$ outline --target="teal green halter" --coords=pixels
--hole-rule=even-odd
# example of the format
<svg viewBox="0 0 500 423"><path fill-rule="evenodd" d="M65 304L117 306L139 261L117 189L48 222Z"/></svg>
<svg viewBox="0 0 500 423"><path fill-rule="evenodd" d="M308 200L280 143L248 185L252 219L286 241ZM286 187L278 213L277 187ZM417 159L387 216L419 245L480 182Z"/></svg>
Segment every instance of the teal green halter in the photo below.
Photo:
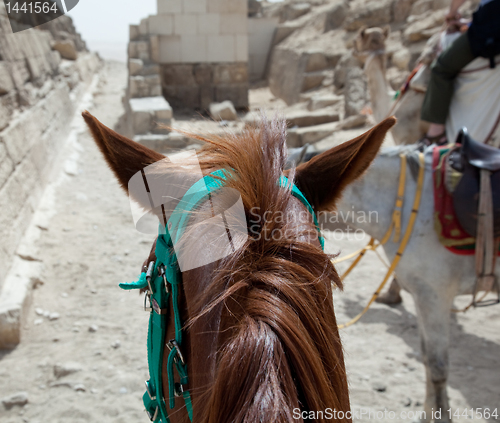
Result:
<svg viewBox="0 0 500 423"><path fill-rule="evenodd" d="M190 394L187 389L188 381L187 365L181 352L183 334L179 306L179 292L182 276L173 246L181 237L187 225L191 211L196 209L209 195L224 187L224 182L230 175L227 171L218 170L206 176L191 186L173 212L165 229L160 225L155 251L156 261L149 263L147 272L141 273L139 280L131 283L121 283L120 287L127 290L134 289L147 289L145 300L145 310L150 312L147 346L148 350L148 363L150 378L146 383L146 392L142 398L149 417L155 423L170 423L162 382L162 372L164 345L170 349L167 360L168 386L168 401L170 410L174 409L176 397L183 397L189 418L193 420L193 409ZM301 201L313 217L319 236L320 245L324 250L324 239L321 235L315 213L308 201L296 186L291 184L292 195ZM173 309L175 330L175 338L164 343L167 329L170 297ZM288 187L290 183L283 175L279 180L279 186ZM174 369L178 372L180 383L174 383ZM176 233L174 241L171 237L171 233Z"/></svg>

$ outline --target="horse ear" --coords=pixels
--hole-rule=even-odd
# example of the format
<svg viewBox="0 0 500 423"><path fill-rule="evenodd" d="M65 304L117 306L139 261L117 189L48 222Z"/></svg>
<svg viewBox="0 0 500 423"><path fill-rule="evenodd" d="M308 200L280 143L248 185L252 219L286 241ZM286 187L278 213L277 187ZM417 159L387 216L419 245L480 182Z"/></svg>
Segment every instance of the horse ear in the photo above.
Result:
<svg viewBox="0 0 500 423"><path fill-rule="evenodd" d="M315 157L308 162L297 167L296 172L295 183L309 201L316 211L325 210L330 210L335 206L335 202L339 199L343 190L352 182L361 176L367 169L377 154L384 140L386 134L396 122L394 116L386 119L365 133L352 140L330 149Z"/></svg>
<svg viewBox="0 0 500 423"><path fill-rule="evenodd" d="M122 187L128 192L128 182L132 176L149 165L165 158L163 155L145 147L117 133L104 125L97 119L87 111L83 111L82 115L90 130L93 137L109 166L114 173Z"/></svg>

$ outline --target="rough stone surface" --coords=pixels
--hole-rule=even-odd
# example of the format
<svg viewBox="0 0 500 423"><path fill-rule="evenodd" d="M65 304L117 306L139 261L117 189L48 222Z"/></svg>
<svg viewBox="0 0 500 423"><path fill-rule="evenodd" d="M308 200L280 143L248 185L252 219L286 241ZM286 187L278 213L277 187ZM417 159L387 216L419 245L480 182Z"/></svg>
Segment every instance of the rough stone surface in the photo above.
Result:
<svg viewBox="0 0 500 423"><path fill-rule="evenodd" d="M214 103L210 104L210 114L214 120L219 120L229 120L227 121L237 120L238 118L234 105L231 101L225 101L221 103Z"/></svg>
<svg viewBox="0 0 500 423"><path fill-rule="evenodd" d="M82 370L82 368L81 364L74 362L68 362L66 363L58 364L54 365L53 371L54 375L57 379L59 379L68 375L73 374Z"/></svg>
<svg viewBox="0 0 500 423"><path fill-rule="evenodd" d="M405 39L411 42L415 42L428 39L439 31L439 26L444 22L444 18L445 14L440 10L439 10L426 17L422 18L415 18L415 21L405 29L404 34Z"/></svg>
<svg viewBox="0 0 500 423"><path fill-rule="evenodd" d="M372 0L367 2L361 1L356 1L351 4L351 11L344 24L344 28L350 31L354 31L359 29L364 26L372 27L385 25L390 23L392 18L391 11L392 0Z"/></svg>
<svg viewBox="0 0 500 423"><path fill-rule="evenodd" d="M400 70L408 70L408 66L411 59L411 54L409 50L405 48L402 48L395 52L392 56L392 63L397 66Z"/></svg>
<svg viewBox="0 0 500 423"><path fill-rule="evenodd" d="M340 96L331 94L333 95L320 95L311 97L308 103L308 110L313 111L327 107L337 104L342 101L343 98Z"/></svg>
<svg viewBox="0 0 500 423"><path fill-rule="evenodd" d="M76 60L78 55L78 53L75 46L73 41L71 40L66 40L64 41L57 41L53 44L52 48L60 53L61 57L68 60Z"/></svg>
<svg viewBox="0 0 500 423"><path fill-rule="evenodd" d="M327 11L325 17L324 31L326 32L340 28L343 24L346 17L348 13L349 6L348 6L347 2L342 2L333 5L330 10Z"/></svg>
<svg viewBox="0 0 500 423"><path fill-rule="evenodd" d="M14 87L13 81L11 76L10 73L7 63L3 62L0 62L0 96L5 94L11 91Z"/></svg>
<svg viewBox="0 0 500 423"><path fill-rule="evenodd" d="M310 126L319 125L324 123L335 122L339 120L339 114L336 112L328 110L320 110L312 112L300 110L286 113L286 118L288 126L291 127L297 126L298 127L305 127Z"/></svg>
<svg viewBox="0 0 500 423"><path fill-rule="evenodd" d="M282 99L289 105L297 102L302 90L302 82L308 59L306 55L303 55L295 51L284 48L278 46L274 49L268 81L271 92L277 97Z"/></svg>
<svg viewBox="0 0 500 423"><path fill-rule="evenodd" d="M21 407L25 406L28 402L28 393L23 391L24 392L19 392L14 394L7 397L2 398L1 401L5 408L9 409L15 406L19 406Z"/></svg>
<svg viewBox="0 0 500 423"><path fill-rule="evenodd" d="M357 67L354 67L347 69L345 84L345 117L359 114L362 109L367 103L367 86L362 69Z"/></svg>

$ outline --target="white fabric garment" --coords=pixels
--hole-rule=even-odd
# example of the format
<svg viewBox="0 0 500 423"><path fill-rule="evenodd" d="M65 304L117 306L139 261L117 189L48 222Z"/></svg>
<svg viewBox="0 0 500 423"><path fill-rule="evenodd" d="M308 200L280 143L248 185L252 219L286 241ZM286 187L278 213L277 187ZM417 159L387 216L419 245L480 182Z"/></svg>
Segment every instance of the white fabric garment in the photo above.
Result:
<svg viewBox="0 0 500 423"><path fill-rule="evenodd" d="M467 128L472 138L479 142L484 142L500 148L500 56L496 57L497 67L491 70L489 66L489 59L477 58L464 68L455 81L455 90L452 100L446 126L447 138L451 143L455 140L459 130L464 126Z"/></svg>

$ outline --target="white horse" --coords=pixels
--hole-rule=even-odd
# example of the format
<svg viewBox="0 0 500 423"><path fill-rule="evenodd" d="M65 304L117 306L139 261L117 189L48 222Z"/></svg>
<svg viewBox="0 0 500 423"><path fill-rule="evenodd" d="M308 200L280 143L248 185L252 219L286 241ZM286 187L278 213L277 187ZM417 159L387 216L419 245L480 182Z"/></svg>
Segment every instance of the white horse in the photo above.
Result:
<svg viewBox="0 0 500 423"><path fill-rule="evenodd" d="M461 256L453 254L440 244L434 229L433 217L434 209L432 165L432 149L427 149L425 156L425 171L423 191L420 206L410 240L396 270L399 283L403 289L407 290L413 297L417 311L423 361L426 369L426 396L424 405L425 417L422 422L431 422L431 410L442 410L440 422L450 422L447 412L449 408L447 389L450 315L454 297L463 294L472 294L476 278L473 255ZM368 216L378 215L377 221L355 224L356 227L363 230L375 239L381 240L390 226L396 198L401 163L399 153L414 150L414 145L384 148L375 160L365 176L347 188L338 207L338 212L345 215L349 212L364 212ZM406 185L401 225L401 237L403 235L408 223L417 186L416 173L411 171L411 166L407 166ZM384 248L388 258L393 261L400 243L394 243L392 235ZM497 261L496 274L500 271L500 266Z"/></svg>

